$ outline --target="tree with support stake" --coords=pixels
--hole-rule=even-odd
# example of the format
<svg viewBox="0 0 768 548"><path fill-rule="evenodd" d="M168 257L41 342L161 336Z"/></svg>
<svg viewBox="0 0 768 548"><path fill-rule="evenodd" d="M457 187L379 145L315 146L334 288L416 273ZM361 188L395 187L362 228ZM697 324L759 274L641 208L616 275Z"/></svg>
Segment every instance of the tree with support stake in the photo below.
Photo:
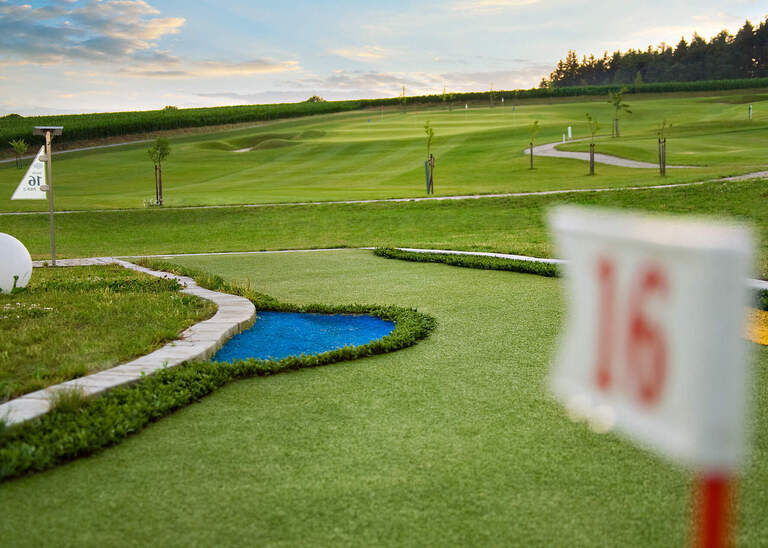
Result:
<svg viewBox="0 0 768 548"><path fill-rule="evenodd" d="M612 131L612 137L619 137L619 116L622 111L630 114L633 112L629 109L629 105L623 102L623 95L628 89L624 87L615 92L609 92L609 97L608 102L614 107L614 115Z"/></svg>
<svg viewBox="0 0 768 548"><path fill-rule="evenodd" d="M170 146L169 141L165 138L158 138L150 147L148 150L148 154L154 165L155 183L156 196L155 201L155 205L162 206L163 202L162 177L162 162L170 155Z"/></svg>
<svg viewBox="0 0 768 548"><path fill-rule="evenodd" d="M528 130L530 138L529 146L530 162L530 168L528 169L534 170L534 143L536 134L540 131L540 128L538 120L536 120L529 125Z"/></svg>
<svg viewBox="0 0 768 548"><path fill-rule="evenodd" d="M592 118L591 113L586 113L586 117L591 137L591 141L589 147L589 175L593 176L595 174L594 169L594 163L595 148L594 139L595 135L599 129L599 124L597 120Z"/></svg>
<svg viewBox="0 0 768 548"><path fill-rule="evenodd" d="M434 131L430 124L429 120L427 120L424 127L425 131L427 148L427 159L425 163L426 189L428 194L434 194L433 182L434 183L433 177L435 161L433 156L431 153L431 145L434 135Z"/></svg>
<svg viewBox="0 0 768 548"><path fill-rule="evenodd" d="M661 122L658 132L658 151L660 175L662 177L666 176L666 136L665 131L671 128L671 124L668 124L666 119Z"/></svg>

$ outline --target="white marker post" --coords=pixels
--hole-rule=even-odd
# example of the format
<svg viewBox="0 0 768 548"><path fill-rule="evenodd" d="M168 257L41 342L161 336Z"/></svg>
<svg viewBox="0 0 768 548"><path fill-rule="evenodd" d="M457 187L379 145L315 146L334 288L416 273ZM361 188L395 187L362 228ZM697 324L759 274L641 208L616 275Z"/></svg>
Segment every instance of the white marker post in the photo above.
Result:
<svg viewBox="0 0 768 548"><path fill-rule="evenodd" d="M49 220L52 266L56 266L55 238L54 223L54 199L52 177L52 136L57 136L62 134L63 130L63 126L35 126L33 135L45 135L45 157L40 159L46 163L47 169L47 184L45 190L47 194L49 207Z"/></svg>
<svg viewBox="0 0 768 548"><path fill-rule="evenodd" d="M565 278L569 301L569 316L550 378L551 389L575 417L586 418L598 432L614 428L640 444L696 469L698 518L693 546L722 547L728 545L731 483L745 457L745 423L748 377L742 333L747 292L745 282L750 266L752 240L748 230L727 225L653 218L632 214L563 206L552 213L549 220L561 258L566 259Z"/></svg>
<svg viewBox="0 0 768 548"><path fill-rule="evenodd" d="M572 138L572 128L573 127L569 126L567 128L567 136L568 140L571 140Z"/></svg>

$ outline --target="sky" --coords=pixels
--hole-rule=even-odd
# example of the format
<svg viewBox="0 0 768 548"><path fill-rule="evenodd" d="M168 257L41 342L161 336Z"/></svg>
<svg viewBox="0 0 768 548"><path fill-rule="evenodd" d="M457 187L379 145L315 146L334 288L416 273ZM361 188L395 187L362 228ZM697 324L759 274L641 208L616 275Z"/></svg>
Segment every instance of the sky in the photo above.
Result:
<svg viewBox="0 0 768 548"><path fill-rule="evenodd" d="M707 40L725 28L734 35L747 19L758 25L768 14L768 0L649 0L629 3L599 0L457 0L428 1L276 0L56 0L28 2L0 0L0 116L11 112L25 115L157 109L166 106L191 107L301 101L315 94L329 100L398 96L405 85L406 95L450 92L534 88L572 48L579 55L677 43L684 36L688 42L695 31Z"/></svg>

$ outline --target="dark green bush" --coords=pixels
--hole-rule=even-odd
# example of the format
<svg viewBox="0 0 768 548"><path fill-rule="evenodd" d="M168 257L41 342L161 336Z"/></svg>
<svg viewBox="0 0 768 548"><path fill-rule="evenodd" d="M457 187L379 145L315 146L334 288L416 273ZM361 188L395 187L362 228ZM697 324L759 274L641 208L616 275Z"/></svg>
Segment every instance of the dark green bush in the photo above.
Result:
<svg viewBox="0 0 768 548"><path fill-rule="evenodd" d="M560 275L559 267L554 264L474 255L460 255L410 252L392 248L375 248L374 253L378 256L394 259L418 262L428 262L441 263L454 266L491 270L498 270L519 272L551 277L556 277Z"/></svg>

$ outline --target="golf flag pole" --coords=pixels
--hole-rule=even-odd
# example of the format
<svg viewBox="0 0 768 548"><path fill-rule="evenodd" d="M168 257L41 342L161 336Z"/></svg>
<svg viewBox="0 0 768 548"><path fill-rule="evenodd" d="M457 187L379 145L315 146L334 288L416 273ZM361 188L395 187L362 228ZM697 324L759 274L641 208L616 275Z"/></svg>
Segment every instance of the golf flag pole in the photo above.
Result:
<svg viewBox="0 0 768 548"><path fill-rule="evenodd" d="M50 238L52 266L56 266L55 236L54 223L54 198L52 178L52 135L62 135L63 127L59 126L38 126L34 128L34 135L45 135L45 157L40 159L46 163L47 180L47 184L44 189L47 194L49 209Z"/></svg>
<svg viewBox="0 0 768 548"><path fill-rule="evenodd" d="M732 544L733 495L739 470L746 458L748 435L748 389L751 385L745 345L741 337L748 294L746 284L754 245L750 229L730 224L646 216L628 212L561 206L549 215L559 256L565 259L564 280L569 301L567 322L550 375L550 388L574 418L584 419L598 432L613 430L669 459L691 467L694 472L694 510L690 546L697 548L724 548Z"/></svg>

